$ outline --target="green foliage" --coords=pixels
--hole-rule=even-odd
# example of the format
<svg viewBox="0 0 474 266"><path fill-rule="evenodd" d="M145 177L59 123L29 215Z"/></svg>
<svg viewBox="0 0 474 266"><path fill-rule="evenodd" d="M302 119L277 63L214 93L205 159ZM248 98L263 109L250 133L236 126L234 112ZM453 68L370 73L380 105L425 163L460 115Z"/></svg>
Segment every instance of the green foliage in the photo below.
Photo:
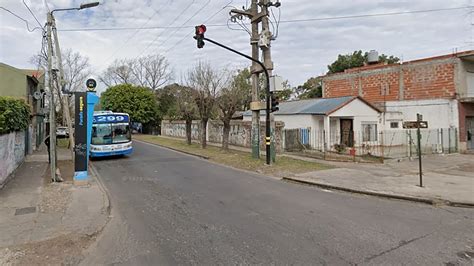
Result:
<svg viewBox="0 0 474 266"><path fill-rule="evenodd" d="M321 98L322 96L322 90L321 79L317 77L311 77L302 85L300 85L295 89L297 96L298 99L302 99Z"/></svg>
<svg viewBox="0 0 474 266"><path fill-rule="evenodd" d="M158 123L161 118L159 112L154 93L150 89L129 84L122 84L114 86L108 88L101 96L100 104L104 110L110 110L116 112L124 112L129 114L133 122L140 122L144 124L153 124Z"/></svg>
<svg viewBox="0 0 474 266"><path fill-rule="evenodd" d="M30 110L29 106L25 101L21 99L17 99L9 97L0 97L0 134L8 133L14 131L19 131L24 130L28 127L30 120Z"/></svg>
<svg viewBox="0 0 474 266"><path fill-rule="evenodd" d="M359 51L354 51L352 54L340 55L339 54L337 60L330 65L328 65L328 74L343 72L347 69L364 66L364 64L368 62L368 52L363 53L360 49ZM389 64L398 63L400 59L394 56L388 56L382 53L379 57L379 62L385 63Z"/></svg>
<svg viewBox="0 0 474 266"><path fill-rule="evenodd" d="M162 90L157 91L158 107L159 111L168 119L173 120L192 120L198 118L197 107L194 101L194 96L193 92L191 88L176 83L165 86Z"/></svg>

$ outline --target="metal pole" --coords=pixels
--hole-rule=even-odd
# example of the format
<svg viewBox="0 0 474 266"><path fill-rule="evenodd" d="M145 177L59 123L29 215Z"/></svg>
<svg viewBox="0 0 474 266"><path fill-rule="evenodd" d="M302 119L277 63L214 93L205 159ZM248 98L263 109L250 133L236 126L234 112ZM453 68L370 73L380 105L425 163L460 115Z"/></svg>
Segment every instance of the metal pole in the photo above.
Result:
<svg viewBox="0 0 474 266"><path fill-rule="evenodd" d="M266 164L269 165L271 164L271 160L270 141L271 137L270 135L271 131L270 124L270 84L268 71L265 66L262 62L251 57L238 51L217 42L208 38L204 37L203 39L221 47L225 49L235 53L248 59L260 65L264 71L264 72L266 76L266 133L265 137L266 143Z"/></svg>
<svg viewBox="0 0 474 266"><path fill-rule="evenodd" d="M422 170L422 161L421 142L421 138L420 123L422 119L420 114L417 114L417 141L418 149L419 167L419 186L422 187L423 187L423 183L422 176L423 175Z"/></svg>
<svg viewBox="0 0 474 266"><path fill-rule="evenodd" d="M50 163L51 177L54 183L57 181L56 174L56 142L55 109L54 100L53 77L54 74L52 68L52 62L53 50L51 34L52 22L52 15L49 11L47 14L47 29L48 51L48 83L50 91L50 107L49 105L50 113L49 117L50 123L50 148L49 146L50 152Z"/></svg>

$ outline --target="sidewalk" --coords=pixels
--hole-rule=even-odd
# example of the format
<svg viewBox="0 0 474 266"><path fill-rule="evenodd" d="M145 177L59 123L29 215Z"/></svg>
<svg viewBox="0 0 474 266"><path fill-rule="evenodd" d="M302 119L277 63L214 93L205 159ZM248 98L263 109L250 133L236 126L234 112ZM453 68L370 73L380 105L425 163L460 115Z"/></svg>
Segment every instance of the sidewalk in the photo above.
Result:
<svg viewBox="0 0 474 266"><path fill-rule="evenodd" d="M72 180L73 167L72 162L61 156L58 161L58 166L65 181L61 183L51 183L47 154L40 152L31 156L15 171L11 180L0 192L0 265L19 264L23 265L40 264L75 264L82 259L82 252L94 239L107 222L109 214L109 204L107 196L93 176L88 186L74 186ZM60 150L60 154L67 155L68 151Z"/></svg>
<svg viewBox="0 0 474 266"><path fill-rule="evenodd" d="M365 194L423 202L433 204L444 204L456 206L465 206L474 207L474 155L450 154L452 155L435 155L423 157L423 187L419 187L418 160L390 161L384 164L362 164L352 163L326 162L338 168L289 176L283 179L316 185L321 187ZM321 162L318 160L305 158L305 160L312 160L316 162Z"/></svg>

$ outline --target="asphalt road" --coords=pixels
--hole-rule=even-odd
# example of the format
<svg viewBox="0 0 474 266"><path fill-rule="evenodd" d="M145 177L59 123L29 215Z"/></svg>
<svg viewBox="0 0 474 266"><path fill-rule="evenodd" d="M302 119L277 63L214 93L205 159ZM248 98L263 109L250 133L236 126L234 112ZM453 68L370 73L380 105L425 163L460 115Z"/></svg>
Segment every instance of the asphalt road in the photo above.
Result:
<svg viewBox="0 0 474 266"><path fill-rule="evenodd" d="M101 160L93 163L110 195L113 217L96 243L91 247L83 264L163 265L190 264L210 265L219 264L251 264L346 265L350 264L389 265L397 264L452 265L473 265L470 257L474 257L474 209L442 207L323 190L223 167L204 160L145 143L135 142L133 155L129 157Z"/></svg>

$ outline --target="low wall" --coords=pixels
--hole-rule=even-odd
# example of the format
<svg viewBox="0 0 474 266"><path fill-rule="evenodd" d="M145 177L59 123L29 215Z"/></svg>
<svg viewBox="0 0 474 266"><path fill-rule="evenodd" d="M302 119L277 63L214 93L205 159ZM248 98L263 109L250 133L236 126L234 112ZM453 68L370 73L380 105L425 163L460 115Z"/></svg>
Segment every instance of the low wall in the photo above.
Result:
<svg viewBox="0 0 474 266"><path fill-rule="evenodd" d="M229 138L229 145L251 148L251 121L233 120L231 123ZM161 134L165 136L184 138L186 137L185 125L184 121L165 121L162 122ZM223 131L223 123L217 120L213 120L208 122L207 136L209 142L218 143L222 143ZM282 152L283 138L282 140L284 123L277 121L276 124L275 134L276 148L277 152ZM199 140L200 122L199 120L194 120L192 126L192 140ZM260 128L260 139L261 149L265 150L265 123L261 121Z"/></svg>
<svg viewBox="0 0 474 266"><path fill-rule="evenodd" d="M25 132L14 132L6 134L0 135L0 188L4 186L10 174L24 161L25 155Z"/></svg>

